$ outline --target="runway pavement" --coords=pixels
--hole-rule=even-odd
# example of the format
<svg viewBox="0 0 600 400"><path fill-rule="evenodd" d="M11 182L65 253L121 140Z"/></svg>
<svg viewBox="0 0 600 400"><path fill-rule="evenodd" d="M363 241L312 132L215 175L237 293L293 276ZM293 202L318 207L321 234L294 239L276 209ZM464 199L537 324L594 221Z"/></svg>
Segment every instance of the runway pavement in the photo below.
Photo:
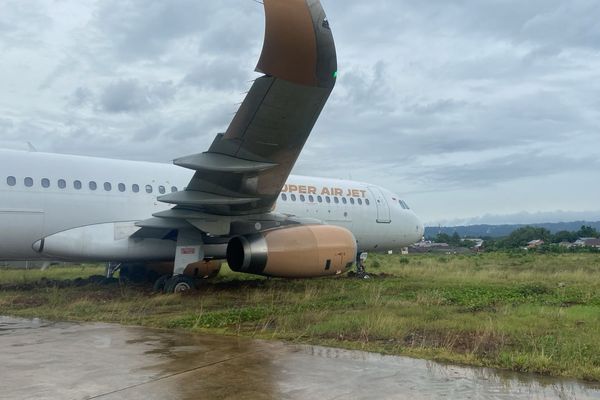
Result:
<svg viewBox="0 0 600 400"><path fill-rule="evenodd" d="M301 346L231 337L201 335L107 324L56 323L0 317L0 399L103 399L178 399L412 399L600 399L600 388L569 381L554 380L529 375L505 374L490 370L450 366L402 357L389 357L368 353L310 346Z"/></svg>

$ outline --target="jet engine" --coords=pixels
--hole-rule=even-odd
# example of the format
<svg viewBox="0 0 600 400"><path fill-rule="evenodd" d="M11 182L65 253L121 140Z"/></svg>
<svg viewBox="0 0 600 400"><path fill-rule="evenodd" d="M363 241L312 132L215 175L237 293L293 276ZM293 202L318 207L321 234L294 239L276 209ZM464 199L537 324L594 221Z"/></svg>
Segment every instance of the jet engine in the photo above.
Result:
<svg viewBox="0 0 600 400"><path fill-rule="evenodd" d="M338 275L348 270L353 265L357 252L357 246L355 238L349 230L340 227L324 225L303 225L265 231L257 234L233 237L230 241L227 248L227 260L231 269L238 272L277 277L290 278L305 278Z"/></svg>

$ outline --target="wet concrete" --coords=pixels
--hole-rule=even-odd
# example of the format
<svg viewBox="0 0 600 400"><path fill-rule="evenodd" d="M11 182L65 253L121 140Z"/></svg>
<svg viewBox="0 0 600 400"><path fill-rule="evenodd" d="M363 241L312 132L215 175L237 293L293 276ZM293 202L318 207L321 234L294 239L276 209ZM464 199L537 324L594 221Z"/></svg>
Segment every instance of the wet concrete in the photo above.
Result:
<svg viewBox="0 0 600 400"><path fill-rule="evenodd" d="M456 367L402 357L390 357L361 352L215 336L198 335L105 324L50 323L38 320L24 320L0 317L0 399L178 399L394 399L600 399L600 387L580 383L526 375L500 373L487 369Z"/></svg>

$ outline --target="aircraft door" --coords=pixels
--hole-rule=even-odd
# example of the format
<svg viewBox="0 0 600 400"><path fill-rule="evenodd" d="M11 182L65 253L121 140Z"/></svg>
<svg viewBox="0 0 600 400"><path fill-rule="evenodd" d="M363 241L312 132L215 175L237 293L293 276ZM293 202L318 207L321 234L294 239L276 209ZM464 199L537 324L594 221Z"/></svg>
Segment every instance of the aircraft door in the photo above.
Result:
<svg viewBox="0 0 600 400"><path fill-rule="evenodd" d="M382 190L376 187L369 187L370 192L373 194L376 203L377 211L377 223L391 223L391 219L389 206L387 201Z"/></svg>

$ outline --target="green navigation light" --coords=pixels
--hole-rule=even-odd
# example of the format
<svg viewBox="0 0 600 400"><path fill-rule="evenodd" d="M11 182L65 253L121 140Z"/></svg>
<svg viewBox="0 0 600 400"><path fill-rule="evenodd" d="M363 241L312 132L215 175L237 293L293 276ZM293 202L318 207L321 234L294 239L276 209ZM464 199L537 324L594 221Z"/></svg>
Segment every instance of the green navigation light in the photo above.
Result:
<svg viewBox="0 0 600 400"><path fill-rule="evenodd" d="M338 71L336 71L333 73L333 77L336 78L338 77Z"/></svg>

